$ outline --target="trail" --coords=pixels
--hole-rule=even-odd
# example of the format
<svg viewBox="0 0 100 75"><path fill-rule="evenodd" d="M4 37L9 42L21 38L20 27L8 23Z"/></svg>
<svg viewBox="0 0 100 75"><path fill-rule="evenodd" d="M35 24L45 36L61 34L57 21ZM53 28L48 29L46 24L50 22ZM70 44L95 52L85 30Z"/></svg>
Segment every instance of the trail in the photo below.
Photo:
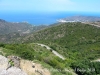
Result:
<svg viewBox="0 0 100 75"><path fill-rule="evenodd" d="M65 58L60 54L59 53L48 46L47 45L36 43L39 45L43 47L45 47L49 50L52 50L52 53L57 56L63 60L65 60Z"/></svg>

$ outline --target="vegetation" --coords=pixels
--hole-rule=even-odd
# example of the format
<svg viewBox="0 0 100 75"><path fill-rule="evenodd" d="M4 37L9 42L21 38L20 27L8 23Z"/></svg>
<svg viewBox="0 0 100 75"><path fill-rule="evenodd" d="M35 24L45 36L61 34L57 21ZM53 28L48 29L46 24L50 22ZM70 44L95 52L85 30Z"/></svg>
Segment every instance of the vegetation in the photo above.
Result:
<svg viewBox="0 0 100 75"><path fill-rule="evenodd" d="M69 66L73 68L74 70L75 66L77 69L77 65L82 68L86 67L85 68L86 71L83 73L77 74L82 75L82 74L85 75L91 75L90 72L85 72L87 71L86 68L89 69L87 68L92 68L91 66L92 65L93 65L97 64L89 62L100 57L100 28L94 26L88 25L90 24L84 24L79 22L77 23L64 23L58 26L56 26L43 30L40 31L25 38L26 43L34 41L32 42L36 42L41 43L48 45L55 50L66 57L66 60L65 61L67 66ZM93 71L94 75L96 74L100 74L100 73L94 73L97 71ZM86 61L89 61L85 63L82 63ZM95 67L93 68L98 68L99 67ZM55 66L53 63L51 64ZM55 62L57 63L56 60ZM98 65L100 64L99 62ZM89 65L90 63L91 65ZM79 64L81 65L78 65Z"/></svg>
<svg viewBox="0 0 100 75"><path fill-rule="evenodd" d="M93 59L92 60L99 57L100 55L99 56L100 50L100 29L94 26L88 25L89 24L75 23L65 23L58 26L56 26L49 28L48 28L44 30L42 30L25 38L24 37L24 41L26 41L26 43L29 42L34 42L43 43L47 45L48 45L55 50L56 50L63 55L68 58L76 60L79 59L77 60L82 59L86 58L85 57L89 59Z"/></svg>
<svg viewBox="0 0 100 75"><path fill-rule="evenodd" d="M8 55L17 55L25 59L32 60L37 60L44 63L48 64L49 66L54 68L55 69L60 70L58 74L57 71L55 74L53 71L53 75L72 75L70 74L66 74L69 73L63 70L70 67L79 75L99 75L100 73L99 71L100 67L100 62L91 62L94 60L100 58L100 28L86 24L85 24L78 22L76 23L63 23L59 25L56 25L52 27L39 31L24 38L20 40L24 44L0 44L0 46L4 48L4 50L2 50L6 53L6 57ZM48 50L44 47L41 47L35 44L33 44L33 42L46 44L47 45L61 54L65 57L67 58L64 60L61 59L52 54L52 52Z"/></svg>
<svg viewBox="0 0 100 75"><path fill-rule="evenodd" d="M31 60L31 61L38 60L38 61L49 65L50 67L50 71L52 69L51 73L52 71L52 75L63 75L63 73L66 74L67 72L60 71L58 70L63 70L67 67L66 66L63 62L65 61L55 56L52 52L48 50L44 47L39 46L36 44L31 43L29 44L1 44L0 47L4 48L3 49L2 51L7 54L4 55L6 56L13 55L18 56L24 59ZM57 70L58 71L53 71L53 70ZM68 74L71 75L71 73Z"/></svg>

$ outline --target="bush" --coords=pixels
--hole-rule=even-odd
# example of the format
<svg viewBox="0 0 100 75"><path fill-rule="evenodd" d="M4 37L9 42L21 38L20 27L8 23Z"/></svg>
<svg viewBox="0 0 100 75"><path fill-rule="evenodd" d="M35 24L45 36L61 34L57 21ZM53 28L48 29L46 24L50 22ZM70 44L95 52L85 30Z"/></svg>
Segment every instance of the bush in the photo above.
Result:
<svg viewBox="0 0 100 75"><path fill-rule="evenodd" d="M0 47L5 47L5 44L0 44Z"/></svg>
<svg viewBox="0 0 100 75"><path fill-rule="evenodd" d="M53 46L50 46L51 49L55 50L57 49Z"/></svg>
<svg viewBox="0 0 100 75"><path fill-rule="evenodd" d="M78 75L95 75L100 74L100 70L99 72L100 68L100 62L91 62L87 60L83 60L72 64L72 66L71 66L75 71Z"/></svg>
<svg viewBox="0 0 100 75"><path fill-rule="evenodd" d="M25 59L32 60L34 59L34 54L30 51L26 50L28 51L23 51L20 56Z"/></svg>

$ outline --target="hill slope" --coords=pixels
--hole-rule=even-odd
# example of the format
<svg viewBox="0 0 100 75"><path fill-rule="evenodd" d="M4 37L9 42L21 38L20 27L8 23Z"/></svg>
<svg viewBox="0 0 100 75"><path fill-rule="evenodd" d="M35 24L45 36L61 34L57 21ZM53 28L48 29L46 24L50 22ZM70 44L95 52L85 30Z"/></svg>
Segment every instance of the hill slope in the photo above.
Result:
<svg viewBox="0 0 100 75"><path fill-rule="evenodd" d="M13 55L14 56L18 56L22 58L20 65L21 69L25 71L28 75L40 75L44 74L42 75L48 75L46 74L51 75L76 75L70 67L68 70L68 71L63 70L66 68L67 70L68 66L66 66L65 61L54 55L51 51L44 47L42 47L38 45L35 43L31 43L29 44L3 44L1 45L0 43L0 54L4 55L5 56L9 56ZM31 64L34 62L36 64ZM23 59L27 59L28 60L23 60ZM36 67L31 67L34 66ZM28 61L29 60L31 61Z"/></svg>
<svg viewBox="0 0 100 75"><path fill-rule="evenodd" d="M13 43L17 41L15 40L18 40L21 36L23 39L24 36L29 34L33 32L35 32L48 27L49 26L42 25L38 26L34 26L28 23L22 22L16 23L8 22L4 20L0 19L0 42L5 43L12 43L13 41Z"/></svg>
<svg viewBox="0 0 100 75"><path fill-rule="evenodd" d="M82 52L78 54L80 54L80 56L83 51L92 53L96 58L96 56L99 57L100 55L95 55L94 51L98 51L95 53L98 54L100 50L99 47L100 49L100 28L86 24L78 23L63 23L65 24L60 24L62 25L52 27L38 32L29 36L28 36L25 38L23 39L27 42L37 42L46 44L52 47L59 52L63 54L67 57L68 55L68 51L77 52L77 51ZM91 60L93 56L91 55L88 56L87 54L88 58L91 58ZM76 59L79 58L78 56ZM85 56L84 54L83 56Z"/></svg>
<svg viewBox="0 0 100 75"><path fill-rule="evenodd" d="M52 75L72 75L70 73L74 72L67 69L71 69L71 68L79 75L95 75L100 74L100 70L99 72L100 66L100 62L92 62L92 61L100 58L100 28L98 27L87 24L85 24L78 22L76 22L72 23L64 23L47 28L48 29L41 30L37 32L22 38L20 36L18 40L17 39L17 43L19 43L20 42L24 44L1 44L0 43L0 47L2 47L5 49L3 50L6 54L7 52L6 57L7 55L11 55L13 54L21 57L25 59L32 60L39 60L37 61L45 63L45 65L49 65L49 68L57 69L59 71L53 72L52 72L53 74ZM52 50L47 51L46 47L42 47L37 45L36 43L39 43L44 44L48 46L54 50L55 50L66 58L67 59L63 60L55 56L52 52ZM34 42L36 44L31 44ZM69 74L68 74L68 70L69 72ZM16 42L16 39L15 40ZM19 42L18 41L19 39ZM83 70L85 71L82 71Z"/></svg>
<svg viewBox="0 0 100 75"><path fill-rule="evenodd" d="M66 65L68 65L74 69L75 71L78 67L78 69L84 69L86 70L86 72L76 71L76 73L80 75L80 74L83 75L87 74L91 75L90 72L88 73L89 72L85 69L91 68L98 69L94 72L95 71L91 72L92 73L95 75L96 74L100 74L100 72L96 73L96 71L100 68L98 67L94 67L91 65L97 66L95 65L100 65L100 63L91 63L91 61L95 59L100 58L100 28L86 24L81 23L77 22L79 23L64 23L60 25L45 29L38 32L34 34L31 34L31 35L24 38L24 40L26 43L31 42L35 42L42 43L48 45L55 50L61 54L66 57Z"/></svg>
<svg viewBox="0 0 100 75"><path fill-rule="evenodd" d="M0 19L0 35L2 35L16 32L18 33L25 34L35 31L42 29L48 26L43 25L41 26L32 26L31 24L24 22L17 22L19 23L15 22L17 23L8 22L4 20Z"/></svg>

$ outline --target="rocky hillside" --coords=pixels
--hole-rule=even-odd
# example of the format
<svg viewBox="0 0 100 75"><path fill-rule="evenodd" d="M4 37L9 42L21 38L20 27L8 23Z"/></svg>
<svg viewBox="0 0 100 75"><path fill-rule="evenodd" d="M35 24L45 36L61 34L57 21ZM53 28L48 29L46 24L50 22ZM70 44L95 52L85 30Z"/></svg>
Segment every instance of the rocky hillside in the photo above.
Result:
<svg viewBox="0 0 100 75"><path fill-rule="evenodd" d="M0 56L0 75L34 75L32 74L37 75L48 75L46 74L51 75L49 71L44 69L46 69L47 68L42 69L44 68L40 65L42 64L37 63L33 63L32 61L21 59L19 63L17 59L19 57L14 56L10 56L10 58L7 58L1 55ZM9 62L9 60L14 61L14 66L8 67L12 64ZM18 66L15 65L17 65L20 64L18 68ZM34 66L36 67L31 67Z"/></svg>
<svg viewBox="0 0 100 75"><path fill-rule="evenodd" d="M9 62L7 58L1 55L0 56L0 75L28 75L19 68L15 67L8 68L8 62Z"/></svg>

